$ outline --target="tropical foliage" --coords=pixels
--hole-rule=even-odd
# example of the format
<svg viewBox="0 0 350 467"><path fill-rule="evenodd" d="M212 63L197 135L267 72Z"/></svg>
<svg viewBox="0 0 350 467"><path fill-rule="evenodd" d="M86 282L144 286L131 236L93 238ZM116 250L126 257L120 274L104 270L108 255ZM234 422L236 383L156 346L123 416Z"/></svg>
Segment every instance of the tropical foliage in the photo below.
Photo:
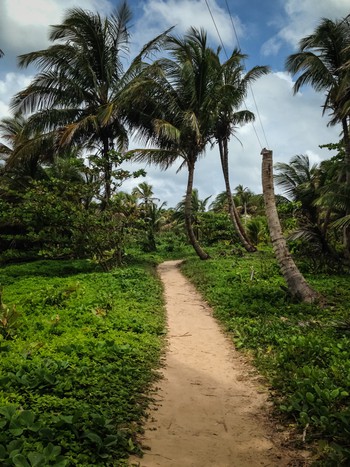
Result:
<svg viewBox="0 0 350 467"><path fill-rule="evenodd" d="M317 91L325 93L326 98L323 107L323 113L330 113L329 125L341 124L342 133L342 147L344 151L343 163L338 173L338 182L343 182L343 190L346 194L346 198L349 199L350 189L350 147L349 126L350 122L349 91L350 38L350 28L347 19L337 20L323 19L314 32L300 41L298 52L288 57L286 64L287 70L294 74L299 74L294 86L294 91L297 92L304 84L309 84ZM344 228L344 246L346 255L350 257L350 228L346 222ZM345 215L350 216L350 205L347 203Z"/></svg>
<svg viewBox="0 0 350 467"><path fill-rule="evenodd" d="M162 289L150 263L147 268L135 263L106 275L87 261L43 261L35 263L9 266L1 270L0 280L3 287L0 308L0 346L1 358L0 397L0 463L4 466L27 466L124 465L129 454L139 452L136 436L141 428L139 422L146 406L145 391L155 377L153 371L159 359L164 331L164 319L161 293Z"/></svg>
<svg viewBox="0 0 350 467"><path fill-rule="evenodd" d="M287 71L297 75L294 91L308 84L325 94L324 111L332 125L340 124L341 140L328 145L334 156L314 165L306 154L290 155L291 161L275 164L275 183L283 193L269 198L239 183L232 193L229 170L229 140L238 139L239 127L254 120L254 113L242 107L249 85L269 70L261 65L244 71L245 55L236 49L223 61L221 50L212 49L205 31L191 28L181 37L165 31L144 46L134 58L129 53L131 11L125 2L108 17L76 8L67 11L62 23L51 27L49 48L19 56L20 67L37 66L33 81L12 99L13 114L0 122L0 328L1 375L0 382L0 465L122 465L129 453L139 451L135 438L146 403L144 395L158 363L164 330L161 289L154 273L153 264L166 258L189 258L184 270L201 289L233 335L237 346L250 349L276 391L277 404L284 415L295 421L307 440L322 439L326 465L348 465L350 455L347 442L349 431L348 331L350 318L346 307L350 249L350 167L349 108L350 27L348 21L323 19L312 35L301 40L298 52L287 59ZM271 206L287 253L317 292L322 294L324 307L297 303L297 285L285 286L276 262L271 258ZM147 175L144 170L133 170L134 161L150 163L164 170L174 164L187 171L186 193L177 206L169 209L151 184L138 178ZM225 192L203 199L195 186L195 169L208 146L218 151L217 162L223 170ZM141 148L128 150L129 138L136 138ZM203 263L190 256L190 244L201 259L214 259Z"/></svg>

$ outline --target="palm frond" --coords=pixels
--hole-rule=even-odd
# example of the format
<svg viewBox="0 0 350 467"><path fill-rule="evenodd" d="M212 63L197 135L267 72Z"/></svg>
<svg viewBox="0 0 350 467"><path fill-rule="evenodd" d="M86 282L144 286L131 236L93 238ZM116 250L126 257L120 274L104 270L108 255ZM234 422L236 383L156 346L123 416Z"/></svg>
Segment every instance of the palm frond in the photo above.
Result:
<svg viewBox="0 0 350 467"><path fill-rule="evenodd" d="M350 227L350 215L347 215L333 222L330 226L335 229L338 230L342 230Z"/></svg>
<svg viewBox="0 0 350 467"><path fill-rule="evenodd" d="M133 149L126 152L125 155L132 160L136 162L143 162L149 165L154 165L158 166L161 170L165 170L169 168L178 159L180 155L178 151L171 151L163 149L149 149Z"/></svg>

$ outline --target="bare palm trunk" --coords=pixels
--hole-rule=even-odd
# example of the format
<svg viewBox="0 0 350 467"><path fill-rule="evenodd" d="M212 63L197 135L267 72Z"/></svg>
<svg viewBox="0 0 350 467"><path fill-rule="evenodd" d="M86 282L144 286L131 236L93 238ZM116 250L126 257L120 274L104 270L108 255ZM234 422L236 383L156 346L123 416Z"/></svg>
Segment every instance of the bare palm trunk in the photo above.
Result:
<svg viewBox="0 0 350 467"><path fill-rule="evenodd" d="M287 284L288 289L292 297L303 302L313 303L322 297L310 287L294 262L288 249L286 241L283 234L276 207L273 180L273 170L272 151L263 148L261 155L263 156L262 163L262 177L263 193L268 224L274 252L282 274Z"/></svg>
<svg viewBox="0 0 350 467"><path fill-rule="evenodd" d="M345 155L345 164L346 182L346 186L350 193L350 140L348 122L346 117L342 121L343 133L344 137ZM343 243L345 251L345 257L350 260L350 227L346 226L343 230ZM350 203L347 203L346 210L346 215L350 215Z"/></svg>
<svg viewBox="0 0 350 467"><path fill-rule="evenodd" d="M257 250L255 246L252 245L242 224L234 202L231 191L229 177L228 158L228 154L227 139L217 141L218 142L221 162L225 183L226 192L228 201L228 209L231 220L243 246L249 252L254 252Z"/></svg>
<svg viewBox="0 0 350 467"><path fill-rule="evenodd" d="M192 192L193 188L194 168L195 165L193 161L187 161L188 173L188 177L186 194L185 201L184 213L185 217L185 223L186 229L188 236L190 242L200 259L205 260L209 258L209 256L201 247L199 243L196 238L193 228L192 223Z"/></svg>
<svg viewBox="0 0 350 467"><path fill-rule="evenodd" d="M109 143L110 142L108 136L103 138L102 161L103 171L104 171L103 175L104 183L104 194L101 206L101 209L104 210L109 204L111 196L111 186L112 168L112 164L110 160L109 151L110 150Z"/></svg>

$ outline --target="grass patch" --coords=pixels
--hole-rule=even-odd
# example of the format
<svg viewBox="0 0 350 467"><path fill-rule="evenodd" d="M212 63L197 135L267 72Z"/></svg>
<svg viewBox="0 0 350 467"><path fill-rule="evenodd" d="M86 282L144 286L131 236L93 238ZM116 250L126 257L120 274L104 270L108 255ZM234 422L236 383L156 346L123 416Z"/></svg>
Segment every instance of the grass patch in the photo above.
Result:
<svg viewBox="0 0 350 467"><path fill-rule="evenodd" d="M274 259L269 252L220 257L214 252L211 260L204 262L192 257L183 265L182 270L193 282L213 308L216 316L232 334L236 346L249 352L254 358L255 364L266 377L273 391L276 407L282 415L295 422L301 433L305 431L307 441L318 446L319 456L317 466L349 465L350 461L350 312L349 307L350 297L349 278L345 275L307 275L311 284L326 297L328 305L322 308L312 305L293 303L286 292L285 285Z"/></svg>
<svg viewBox="0 0 350 467"><path fill-rule="evenodd" d="M151 263L138 264L135 260L131 264L108 274L97 271L92 264L84 261L44 261L4 267L0 269L0 283L3 288L0 320L0 466L93 466L124 465L128 455L139 451L135 440L141 418L147 403L145 392L155 377L154 369L158 364L165 330L162 288Z"/></svg>

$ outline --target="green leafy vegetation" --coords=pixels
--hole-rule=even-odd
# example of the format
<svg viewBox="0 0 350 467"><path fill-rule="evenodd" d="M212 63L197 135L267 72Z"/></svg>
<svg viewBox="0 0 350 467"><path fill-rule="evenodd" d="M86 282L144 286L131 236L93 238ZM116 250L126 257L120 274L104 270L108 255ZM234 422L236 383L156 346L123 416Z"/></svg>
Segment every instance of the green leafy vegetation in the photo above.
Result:
<svg viewBox="0 0 350 467"><path fill-rule="evenodd" d="M287 293L275 260L269 251L261 251L253 255L246 254L240 257L229 255L223 258L214 252L211 262L202 262L192 258L184 264L182 270L195 284L215 310L215 315L232 335L236 346L252 355L258 368L266 377L272 391L277 411L288 419L292 418L300 431L300 441L304 432L307 442L317 446L321 454L319 466L347 465L350 460L349 438L350 432L350 317L348 304L350 299L348 275L307 275L309 282L327 298L327 304L323 306L293 303Z"/></svg>
<svg viewBox="0 0 350 467"><path fill-rule="evenodd" d="M0 280L3 285L3 300L0 318L0 351L1 355L0 400L0 465L8 466L121 465L130 452L138 452L135 436L140 429L139 422L147 403L145 392L155 377L154 369L158 365L164 331L162 288L149 262L147 267L135 263L107 273L99 272L92 264L85 261L46 261L5 267L1 271ZM16 306L16 319L9 317Z"/></svg>
<svg viewBox="0 0 350 467"><path fill-rule="evenodd" d="M275 180L289 198L273 194L272 165L262 172L271 176L260 195L239 184L231 194L229 178L229 149L240 126L254 120L254 113L241 109L249 84L268 72L268 67L256 65L250 71L244 70L245 55L235 48L223 61L222 51L210 48L206 32L192 27L182 36L173 36L169 30L152 39L135 58L129 56L131 11L125 1L108 17L78 8L67 10L62 23L51 27L48 48L19 56L20 67L38 66L31 83L12 98L13 115L0 121L0 265L0 464L6 466L122 465L129 453L139 451L135 436L148 399L145 395L159 362L164 325L161 289L153 267L163 259L190 257L183 270L203 293L233 336L237 347L251 353L270 383L279 412L289 421L293 419L306 441L319 444L323 465L350 465L350 379L349 346L350 332L348 272L350 257L350 118L349 105L350 21L322 19L315 32L300 41L298 51L286 60L286 69L296 76L295 93L307 83L327 96L322 110L330 115L329 124L338 125L343 139L325 146L337 154L312 166L307 155L291 155L290 163L277 163ZM173 210L154 196L152 186L142 182L129 193L120 190L124 181L145 176L144 170L127 171L125 162L147 162L166 169L176 163L188 171L186 195ZM194 184L195 166L209 144L217 149L226 187L212 202L201 198ZM297 259L299 271L322 296L324 303L294 303L290 297L308 298L297 290L306 282L280 259L293 260L289 252ZM189 243L203 260L211 257L200 245L213 252L211 262L200 262L189 255ZM127 152L130 135L148 146ZM270 235L280 265L270 256ZM279 223L289 243L285 244ZM308 301L320 299L316 293Z"/></svg>

